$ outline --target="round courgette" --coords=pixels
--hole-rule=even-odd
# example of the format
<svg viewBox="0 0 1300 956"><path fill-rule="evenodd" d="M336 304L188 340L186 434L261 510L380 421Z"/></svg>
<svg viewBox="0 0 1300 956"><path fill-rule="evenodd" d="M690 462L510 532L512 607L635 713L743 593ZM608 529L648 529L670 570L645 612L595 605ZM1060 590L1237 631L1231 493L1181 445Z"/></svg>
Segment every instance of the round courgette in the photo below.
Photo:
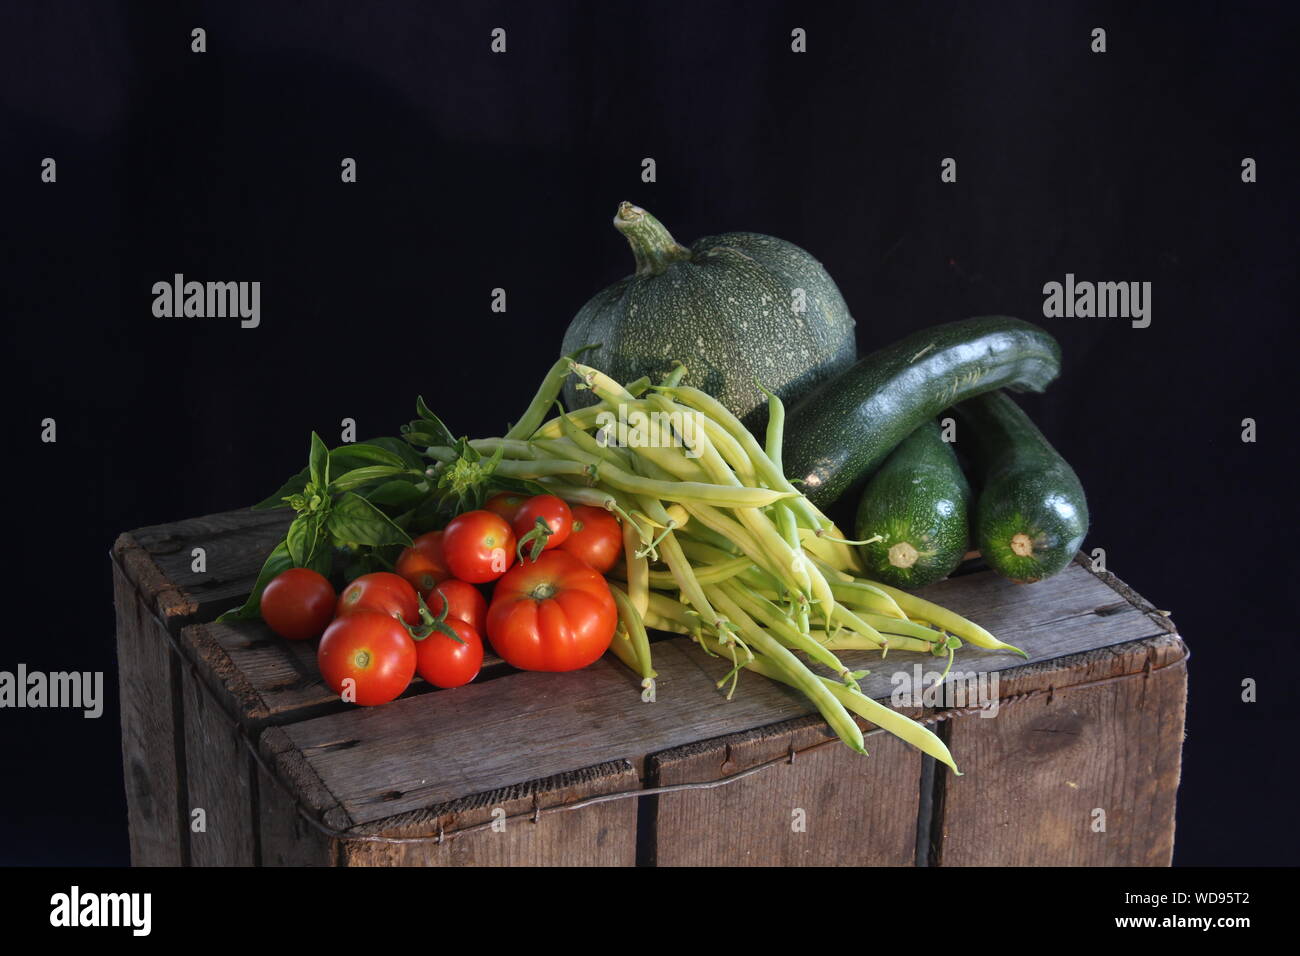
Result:
<svg viewBox="0 0 1300 956"><path fill-rule="evenodd" d="M890 454L876 474L868 482L858 508L855 527L858 539L869 540L878 536L880 540L860 546L860 552L869 578L911 591L948 576L961 561L967 549L970 488L951 445L944 441L938 425L933 420L923 423Z"/></svg>
<svg viewBox="0 0 1300 956"><path fill-rule="evenodd" d="M976 544L989 566L996 572L1019 583L1037 581L1060 572L1077 553L1088 528L1088 510L1082 486L1070 465L1056 451L1024 412L1009 396L997 391L963 402L953 408L958 423L957 445L973 464L972 476L978 489L973 525Z"/></svg>
<svg viewBox="0 0 1300 956"><path fill-rule="evenodd" d="M860 485L913 430L953 403L1001 387L1041 392L1060 372L1060 348L1052 336L1032 324L1009 317L981 317L932 327L865 357L817 388L792 408L786 419L784 456L787 476L819 507L825 508Z"/></svg>
<svg viewBox="0 0 1300 956"><path fill-rule="evenodd" d="M624 383L648 374L655 383L680 360L689 368L691 384L706 390L753 429L761 430L768 408L762 385L791 404L833 374L850 366L856 356L854 321L834 281L812 254L784 240L756 233L732 232L699 239L687 246L680 245L657 218L627 201L619 206L613 225L629 241L637 271L595 295L572 319L560 349L564 355L589 344L597 347L582 360ZM571 377L565 384L565 404L570 410L593 404L597 398Z"/></svg>

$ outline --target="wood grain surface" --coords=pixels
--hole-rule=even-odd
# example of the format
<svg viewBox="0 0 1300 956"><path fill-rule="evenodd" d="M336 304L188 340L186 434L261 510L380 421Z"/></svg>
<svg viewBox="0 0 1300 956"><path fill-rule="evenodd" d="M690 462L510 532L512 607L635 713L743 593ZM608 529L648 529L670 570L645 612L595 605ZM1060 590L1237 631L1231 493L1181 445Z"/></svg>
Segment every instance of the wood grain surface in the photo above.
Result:
<svg viewBox="0 0 1300 956"><path fill-rule="evenodd" d="M714 686L730 664L707 656L686 638L656 634L657 701L643 704L638 680L612 658L572 674L522 673L492 659L479 682L448 692L417 684L401 700L374 710L343 705L318 678L313 642L284 642L259 622L213 623L216 614L238 604L288 521L283 513L233 512L123 534L114 549L124 746L134 863L310 865L582 863L908 865L915 861L939 865L1009 862L1167 863L1171 850L1185 692L1184 649L1170 621L1112 576L1093 573L1082 559L1054 578L1029 586L1012 584L975 565L922 593L1025 649L1030 659L965 646L953 666L967 675L997 674L1003 705L997 719L940 710L935 716L966 776L931 771L917 752L866 724L871 757L861 758L836 743L801 694L746 673L731 701ZM520 822L529 809L646 787L711 782L793 751L800 755L725 786L608 802ZM863 691L886 702L903 675L943 668L928 654L843 654L852 666L871 668ZM441 830L456 834L441 842L370 843L338 836L421 836ZM189 832L190 812L200 805L207 813L207 832ZM193 547L207 551L207 573L191 571ZM459 832L505 815L505 827ZM1093 823L1098 808L1107 812L1104 832Z"/></svg>

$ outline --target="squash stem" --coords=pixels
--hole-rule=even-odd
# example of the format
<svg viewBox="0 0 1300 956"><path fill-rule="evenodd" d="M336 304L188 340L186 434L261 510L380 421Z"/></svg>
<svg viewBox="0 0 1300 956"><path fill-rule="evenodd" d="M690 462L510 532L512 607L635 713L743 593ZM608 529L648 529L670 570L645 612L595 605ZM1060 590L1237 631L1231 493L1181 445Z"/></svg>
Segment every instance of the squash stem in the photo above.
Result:
<svg viewBox="0 0 1300 956"><path fill-rule="evenodd" d="M662 274L672 262L689 259L691 255L690 250L677 243L665 227L650 213L628 202L622 202L613 221L615 226L627 239L635 257L637 276Z"/></svg>

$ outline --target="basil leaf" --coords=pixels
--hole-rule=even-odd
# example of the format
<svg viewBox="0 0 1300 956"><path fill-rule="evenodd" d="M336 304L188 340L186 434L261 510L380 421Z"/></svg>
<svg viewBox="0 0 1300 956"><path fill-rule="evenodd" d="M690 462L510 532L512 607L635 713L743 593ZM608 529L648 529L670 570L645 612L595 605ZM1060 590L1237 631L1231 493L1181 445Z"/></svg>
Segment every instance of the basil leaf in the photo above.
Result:
<svg viewBox="0 0 1300 956"><path fill-rule="evenodd" d="M266 510L289 506L283 499L296 494L300 494L305 490L309 477L309 468L304 468L297 474L287 480L277 491L267 498L252 506L252 510Z"/></svg>
<svg viewBox="0 0 1300 956"><path fill-rule="evenodd" d="M427 463L412 447L400 438L388 437L382 437L369 440L366 444L381 448L395 454L405 466L416 469L424 469Z"/></svg>
<svg viewBox="0 0 1300 956"><path fill-rule="evenodd" d="M378 546L398 544L408 545L412 543L409 535L395 524L380 510L364 498L354 492L349 492L333 504L327 519L327 528L335 543L341 545L351 543Z"/></svg>
<svg viewBox="0 0 1300 956"><path fill-rule="evenodd" d="M320 524L317 513L298 515L287 530L285 542L295 567L305 566L313 551Z"/></svg>
<svg viewBox="0 0 1300 956"><path fill-rule="evenodd" d="M439 446L440 444L436 436L429 432L413 430L404 431L403 436L410 444L420 448L426 448L432 446Z"/></svg>
<svg viewBox="0 0 1300 956"><path fill-rule="evenodd" d="M458 457L470 462L476 463L482 460L482 455L469 444L468 438L462 437L456 441L454 449ZM503 452L503 446L499 446L495 454L498 460Z"/></svg>
<svg viewBox="0 0 1300 956"><path fill-rule="evenodd" d="M286 543L295 566L319 570L319 566L322 562L322 552L329 554L325 532L327 513L318 511L299 515L290 526L286 535Z"/></svg>
<svg viewBox="0 0 1300 956"><path fill-rule="evenodd" d="M260 618L260 599L263 591L268 583L281 572L295 566L286 543L281 541L271 552L265 561L248 598L242 606L225 612L217 618L218 622L255 619Z"/></svg>
<svg viewBox="0 0 1300 956"><path fill-rule="evenodd" d="M366 499L377 506L403 512L416 508L427 496L428 492L421 489L409 481L396 480L385 483L363 494Z"/></svg>
<svg viewBox="0 0 1300 956"><path fill-rule="evenodd" d="M330 484L330 492L335 493L350 490L371 481L405 473L407 469L401 466L397 467L386 465L373 465L353 469L341 475Z"/></svg>
<svg viewBox="0 0 1300 956"><path fill-rule="evenodd" d="M368 442L343 445L330 451L330 467L333 472L339 473L372 464L385 465L397 468L406 467L406 462L401 456L387 449Z"/></svg>
<svg viewBox="0 0 1300 956"><path fill-rule="evenodd" d="M417 397L416 406L417 415L426 425L425 431L431 431L437 440L429 443L436 445L450 445L454 443L454 437L451 432L438 416L429 409L421 397Z"/></svg>
<svg viewBox="0 0 1300 956"><path fill-rule="evenodd" d="M332 570L334 554L333 550L324 534L319 534L317 540L315 550L303 566L315 571L328 578Z"/></svg>
<svg viewBox="0 0 1300 956"><path fill-rule="evenodd" d="M318 435L313 431L311 437L311 447L309 461L309 473L310 481L320 489L324 489L329 484L329 451Z"/></svg>

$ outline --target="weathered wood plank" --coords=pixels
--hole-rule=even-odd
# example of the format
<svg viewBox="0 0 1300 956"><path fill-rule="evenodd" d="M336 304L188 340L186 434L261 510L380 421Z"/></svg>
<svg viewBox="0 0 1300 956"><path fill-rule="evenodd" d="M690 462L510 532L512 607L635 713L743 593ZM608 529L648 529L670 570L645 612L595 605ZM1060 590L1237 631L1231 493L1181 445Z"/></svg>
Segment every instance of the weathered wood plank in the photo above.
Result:
<svg viewBox="0 0 1300 956"><path fill-rule="evenodd" d="M355 820L360 823L454 798L620 758L637 763L646 755L704 739L747 730L811 712L803 698L787 688L749 677L733 701L727 701L712 688L723 662L710 659L684 639L656 643L656 667L660 673L658 703L641 704L631 675L609 660L572 674L516 674L446 693L418 696L369 711L351 710L288 726L286 732ZM1034 658L1064 654L1151 635L1153 626L1142 613L1116 608L1116 593L1080 568L1038 586L1044 599L1038 603L1013 600L1023 625L980 596L989 589L1004 591L985 574L944 583L954 609L984 608L984 618L1022 643ZM871 697L888 698L894 670L934 660L920 655L893 654L887 671L873 655L859 658L875 668L862 685ZM1023 665L1019 657L970 650L961 657L964 670L1004 670ZM495 741L490 753L481 753L484 738Z"/></svg>
<svg viewBox="0 0 1300 956"><path fill-rule="evenodd" d="M250 866L257 864L257 828L254 811L252 772L254 768L250 752L241 739L232 719L192 671L186 667L183 674L187 801L182 820L189 830L190 863L196 866ZM195 810L201 810L202 829L196 830Z"/></svg>
<svg viewBox="0 0 1300 956"><path fill-rule="evenodd" d="M768 681L753 680L730 702L712 688L714 662L684 639L659 643L656 648L658 702L641 703L639 681L618 663L605 658L585 670L568 673L519 672L488 682L400 700L381 708L356 709L289 725L282 730L358 823L589 766L626 758L640 771L645 754L806 713L809 707L793 691Z"/></svg>
<svg viewBox="0 0 1300 956"><path fill-rule="evenodd" d="M280 729L271 726L260 733L258 749L263 761L258 765L256 807L260 830L260 864L266 866L336 866L339 860L339 843L303 818L300 807L324 826L341 830L351 825L351 819L338 807L337 800L324 787Z"/></svg>
<svg viewBox="0 0 1300 956"><path fill-rule="evenodd" d="M297 797L290 794L283 785L265 772L259 765L256 772L257 794L255 805L259 830L260 856L259 863L263 866L333 866L338 864L338 843L310 825L298 810Z"/></svg>
<svg viewBox="0 0 1300 956"><path fill-rule="evenodd" d="M1177 635L1168 634L1116 648L1103 648L1001 677L1003 698L1038 690L1051 691L1006 704L993 720L970 714L953 719L949 730L952 750L962 755L965 776L943 775L942 841L938 853L938 865L1106 865L1165 866L1171 862L1186 699L1185 648ZM1098 810L1105 814L1105 831L1095 830ZM1086 684L1121 677L1093 687Z"/></svg>
<svg viewBox="0 0 1300 956"><path fill-rule="evenodd" d="M1099 647L1111 646L1164 633L1168 624L1146 604L1137 605L1112 585L1116 579L1092 574L1083 564L1074 563L1052 578L1029 585L1014 584L988 570L945 580L923 589L919 594L982 625L1001 639L1025 649L1031 661L1051 659ZM1018 656L964 648L957 658L965 664L974 664L980 669L1004 669L1003 662L1018 666L1024 662Z"/></svg>
<svg viewBox="0 0 1300 956"><path fill-rule="evenodd" d="M181 641L191 652L196 663L232 703L234 712L245 726L250 727L275 717L291 717L297 711L308 711L339 702L337 696L321 679L315 660L317 641L288 641L276 635L261 621L242 621L228 624L206 623L184 628Z"/></svg>
<svg viewBox="0 0 1300 956"><path fill-rule="evenodd" d="M636 800L620 800L544 817L522 828L464 834L442 844L362 844L332 839L303 820L296 803L337 829L411 833L471 824L501 805L509 815L536 799L556 802L636 787L643 771L658 783L713 779L830 734L799 693L746 674L733 702L713 688L726 666L679 637L655 643L659 702L641 704L636 679L611 659L570 675L509 673L451 692L417 687L396 703L370 711L341 705L318 678L314 642L285 642L258 623L189 626L240 602L289 516L241 511L137 531L118 540L119 644L123 660L124 759L132 817L133 859L180 862L194 845L194 862L460 864L628 862L635 856ZM834 744L720 789L656 797L660 832L674 835L659 846L661 862L750 862L767 853L785 863L913 862L921 757L889 735L875 734L866 760ZM998 672L1003 696L1034 686L1066 687L1131 665L1135 642L1156 647L1173 627L1119 581L1078 566L1027 588L979 570L933 585L923 595L971 618L1030 653L1030 660L964 647L955 666L966 672ZM1107 777L1104 749L1089 757L1091 789L1122 809L1108 820L1111 839L1102 859L1168 861L1184 699L1169 670L1151 676L1082 690L1067 723L1153 734L1156 742ZM990 761L1007 766L1055 725L1038 698L1008 707L997 720L957 716L944 729L968 777L936 776L941 791L940 862L951 866L973 859L1005 819L981 817L968 806L973 767L991 776ZM872 668L863 691L887 699L897 671L943 666L926 655L843 654L850 664ZM1062 767L1046 758L1024 790L1002 794L1001 802L1047 801L1057 831L1077 808L1057 797ZM245 820L200 847L186 831L190 806L200 800L217 808L220 820ZM762 822L736 841L690 831L702 820L734 812ZM233 727L217 719L236 719L256 735L272 775L253 763ZM176 633L198 670L184 684L166 632ZM190 566L195 545L207 550L208 572L197 575ZM1154 699L1167 722L1152 729L1143 706ZM807 833L789 828L794 806L809 812ZM870 841L843 840L855 823L871 827ZM1130 682L1141 680L1145 696L1132 700ZM893 813L876 821L871 815L884 804ZM147 693L125 693L133 678ZM1147 857L1137 852L1145 831Z"/></svg>
<svg viewBox="0 0 1300 956"><path fill-rule="evenodd" d="M199 620L209 620L245 599L266 557L284 535L292 516L285 511L255 512L245 509L195 518L170 524L141 528L122 536L118 543L138 549L148 556L153 566L146 580L138 582L152 599L154 608L165 621L177 621L177 627ZM194 572L192 550L199 546L205 550L206 571Z"/></svg>
<svg viewBox="0 0 1300 956"><path fill-rule="evenodd" d="M140 865L177 865L190 863L190 771L201 773L192 786L204 787L200 766L217 756L204 751L205 730L192 722L187 727L184 666L169 640L188 622L205 613L214 615L248 591L263 559L275 542L263 540L283 533L286 515L266 516L240 511L143 529L119 536L112 553L115 596L124 762L133 863ZM206 548L209 572L198 576L191 569L193 547ZM197 851L203 857L210 841ZM198 690L191 679L191 696Z"/></svg>
<svg viewBox="0 0 1300 956"><path fill-rule="evenodd" d="M349 866L398 865L449 866L635 866L637 847L637 798L625 798L560 812L543 812L532 818L534 810L574 803L595 796L641 789L640 776L627 760L613 762L467 798L357 828L358 834L382 834L385 838L436 835L440 826L447 835L443 843L389 844L343 840L342 861ZM456 834L451 831L496 821L497 827Z"/></svg>
<svg viewBox="0 0 1300 956"><path fill-rule="evenodd" d="M869 756L863 757L840 745L821 718L814 715L653 755L647 786L665 786L718 780L795 751L795 759L712 789L684 791L656 796L653 859L658 866L824 866L913 865L915 858L916 826L922 756L897 738L878 730L865 733Z"/></svg>
<svg viewBox="0 0 1300 956"><path fill-rule="evenodd" d="M180 736L173 696L179 686L179 670L162 625L132 582L148 571L147 559L127 549L113 567L122 747L132 864L139 866L174 866L186 863L188 849L181 823L183 764L183 740Z"/></svg>
<svg viewBox="0 0 1300 956"><path fill-rule="evenodd" d="M261 760L257 776L257 807L260 826L260 863L267 866L339 866L340 842L320 827L333 831L344 831L352 828L354 822L280 727L271 726L261 730L256 746ZM314 826L303 818L302 810L321 826Z"/></svg>

